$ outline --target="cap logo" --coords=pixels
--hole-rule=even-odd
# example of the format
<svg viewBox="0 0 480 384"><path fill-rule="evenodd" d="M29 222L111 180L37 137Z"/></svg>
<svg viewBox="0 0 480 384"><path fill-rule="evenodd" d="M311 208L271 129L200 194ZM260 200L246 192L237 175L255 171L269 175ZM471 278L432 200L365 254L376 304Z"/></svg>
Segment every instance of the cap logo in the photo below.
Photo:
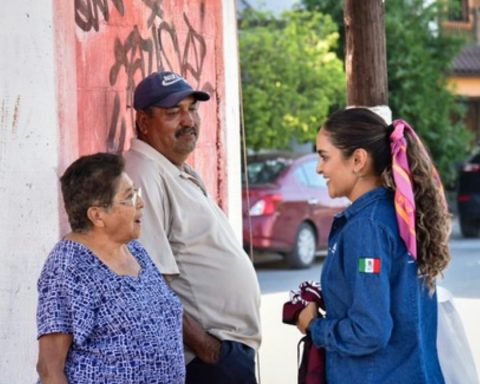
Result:
<svg viewBox="0 0 480 384"><path fill-rule="evenodd" d="M175 74L168 74L170 75L166 75L162 80L162 85L165 86L169 86L179 81L182 81L183 79L183 78L178 76Z"/></svg>
<svg viewBox="0 0 480 384"><path fill-rule="evenodd" d="M152 73L143 79L135 88L133 100L133 106L136 111L144 110L149 107L154 106L162 108L171 108L177 105L179 102L187 97L192 97L199 101L206 101L210 99L210 95L200 90L194 90L190 84L180 75L174 72L161 71Z"/></svg>

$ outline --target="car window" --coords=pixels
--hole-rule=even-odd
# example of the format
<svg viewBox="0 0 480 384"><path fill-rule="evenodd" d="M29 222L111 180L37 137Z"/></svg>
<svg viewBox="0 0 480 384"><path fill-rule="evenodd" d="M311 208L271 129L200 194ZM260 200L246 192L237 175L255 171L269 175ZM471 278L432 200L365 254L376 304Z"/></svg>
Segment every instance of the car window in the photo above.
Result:
<svg viewBox="0 0 480 384"><path fill-rule="evenodd" d="M316 172L317 161L311 161L304 164L303 164L302 168L304 169L306 176L308 180L308 185L312 187L326 187L326 183L324 178Z"/></svg>
<svg viewBox="0 0 480 384"><path fill-rule="evenodd" d="M305 173L305 170L303 166L296 168L293 174L296 180L300 183L306 186L310 185L309 184L308 179Z"/></svg>
<svg viewBox="0 0 480 384"><path fill-rule="evenodd" d="M468 161L471 163L476 164L480 164L480 153L475 155Z"/></svg>
<svg viewBox="0 0 480 384"><path fill-rule="evenodd" d="M248 181L251 185L268 183L273 182L278 176L291 162L289 159L277 158L272 159L264 159L260 161L252 161L247 165L248 173ZM242 174L242 181L244 182L245 175Z"/></svg>

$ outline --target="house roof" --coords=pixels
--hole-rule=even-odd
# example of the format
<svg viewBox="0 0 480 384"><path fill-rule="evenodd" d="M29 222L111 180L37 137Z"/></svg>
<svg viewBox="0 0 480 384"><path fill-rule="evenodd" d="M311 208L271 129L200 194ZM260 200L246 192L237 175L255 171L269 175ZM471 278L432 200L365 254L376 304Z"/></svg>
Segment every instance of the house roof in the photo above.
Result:
<svg viewBox="0 0 480 384"><path fill-rule="evenodd" d="M454 59L453 66L453 73L457 75L475 75L480 74L480 45L471 45L465 47L458 56Z"/></svg>

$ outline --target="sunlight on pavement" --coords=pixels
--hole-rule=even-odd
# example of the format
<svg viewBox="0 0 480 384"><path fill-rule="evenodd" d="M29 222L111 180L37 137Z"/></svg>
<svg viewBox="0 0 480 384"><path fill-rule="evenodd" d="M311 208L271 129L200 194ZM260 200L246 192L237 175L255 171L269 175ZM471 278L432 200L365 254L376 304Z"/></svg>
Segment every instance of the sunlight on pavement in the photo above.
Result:
<svg viewBox="0 0 480 384"><path fill-rule="evenodd" d="M288 384L297 382L297 343L302 336L295 326L282 323L282 312L283 304L290 299L288 291L268 294L262 294L262 301L261 312L263 339L260 351L260 370L261 384Z"/></svg>

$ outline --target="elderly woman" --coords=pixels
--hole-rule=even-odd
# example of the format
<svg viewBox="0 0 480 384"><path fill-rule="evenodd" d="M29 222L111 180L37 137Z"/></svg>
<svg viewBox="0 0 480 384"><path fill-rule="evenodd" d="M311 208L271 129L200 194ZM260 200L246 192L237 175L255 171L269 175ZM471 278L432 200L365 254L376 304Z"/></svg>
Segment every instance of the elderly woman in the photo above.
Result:
<svg viewBox="0 0 480 384"><path fill-rule="evenodd" d="M142 246L136 240L140 234L143 203L140 192L125 172L123 158L113 154L100 153L80 158L68 167L61 179L63 198L72 231L56 244L47 259L38 282L39 297L37 315L39 346L39 357L37 367L41 383L93 383L130 383L183 383L185 371L181 331L182 308L179 300L167 285Z"/></svg>

